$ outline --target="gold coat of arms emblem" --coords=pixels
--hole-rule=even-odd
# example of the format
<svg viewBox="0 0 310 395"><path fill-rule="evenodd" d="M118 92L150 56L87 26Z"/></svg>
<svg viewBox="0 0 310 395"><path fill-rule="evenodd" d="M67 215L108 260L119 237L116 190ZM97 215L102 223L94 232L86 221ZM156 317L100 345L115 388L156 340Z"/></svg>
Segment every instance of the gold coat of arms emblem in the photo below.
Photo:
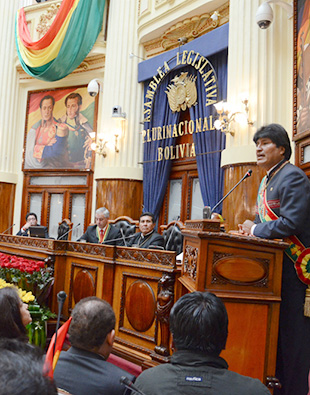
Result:
<svg viewBox="0 0 310 395"><path fill-rule="evenodd" d="M172 79L165 92L167 95L170 108L172 112L176 112L185 111L186 109L196 105L197 99L196 76L190 75L188 77L188 72L182 72L180 75L176 76Z"/></svg>

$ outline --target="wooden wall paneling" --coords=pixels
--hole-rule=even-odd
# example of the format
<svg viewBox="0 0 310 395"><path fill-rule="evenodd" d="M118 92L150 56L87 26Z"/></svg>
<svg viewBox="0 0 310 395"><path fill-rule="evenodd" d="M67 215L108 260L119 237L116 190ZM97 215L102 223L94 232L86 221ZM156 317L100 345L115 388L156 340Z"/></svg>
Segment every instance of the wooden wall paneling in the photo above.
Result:
<svg viewBox="0 0 310 395"><path fill-rule="evenodd" d="M158 252L154 250L124 248L116 247L115 274L113 297L113 308L117 315L116 338L114 345L115 353L135 362L144 363L147 359L150 367L156 361L167 362L167 357L170 353L169 346L169 339L170 333L167 329L166 320L174 301L175 271L176 271L175 256L173 252ZM126 353L126 349L135 349L134 353Z"/></svg>
<svg viewBox="0 0 310 395"><path fill-rule="evenodd" d="M15 188L16 188L15 184L5 183L0 183L0 188L1 204L3 208L0 212L0 232L2 232L6 230L11 226L13 225L14 203L15 203ZM8 232L8 234L12 234L12 227Z"/></svg>
<svg viewBox="0 0 310 395"><path fill-rule="evenodd" d="M246 179L224 200L222 214L227 225L226 230L234 230L238 229L238 224L244 222L244 220L249 219L254 220L255 214L256 199L259 185L261 180L265 173L262 169L258 168L256 164L250 163L242 164L231 165L224 167L225 175L224 180L224 195L242 178L249 169L253 169L252 176Z"/></svg>
<svg viewBox="0 0 310 395"><path fill-rule="evenodd" d="M30 197L31 193L35 193L42 194L42 200L41 221L42 225L48 226L48 222L50 206L50 193L60 193L64 194L63 218L67 218L72 220L71 216L72 194L85 194L85 230L91 220L92 192L93 172L83 171L58 171L56 172L51 170L47 171L37 171L30 171L24 172L23 194L25 198L22 203L20 226L22 226L25 222L25 217L30 207ZM62 177L68 176L72 177L76 177L86 176L86 184L76 185L31 185L31 177L55 177L53 176Z"/></svg>
<svg viewBox="0 0 310 395"><path fill-rule="evenodd" d="M113 301L113 307L114 311L119 312L119 317L117 317L118 325L116 329L116 336L121 344L131 343L133 344L138 342L139 346L145 351L149 352L153 351L156 344L156 340L157 326L155 318L156 310L156 299L158 282L162 276L158 273L148 270L143 270L143 275L138 268L132 268L129 272L126 267L117 265L115 272L115 281ZM140 320L146 314L147 321Z"/></svg>
<svg viewBox="0 0 310 395"><path fill-rule="evenodd" d="M142 212L143 198L143 186L142 181L122 179L98 179L96 189L96 208L104 206L110 211L110 218L114 219L120 216L127 216L138 220Z"/></svg>
<svg viewBox="0 0 310 395"><path fill-rule="evenodd" d="M69 300L69 312L74 308L75 304L79 302L83 298L91 296L95 296L97 292L97 288L98 272L101 271L98 266L89 265L85 265L85 262L80 264L76 262L76 258L70 262L70 275Z"/></svg>

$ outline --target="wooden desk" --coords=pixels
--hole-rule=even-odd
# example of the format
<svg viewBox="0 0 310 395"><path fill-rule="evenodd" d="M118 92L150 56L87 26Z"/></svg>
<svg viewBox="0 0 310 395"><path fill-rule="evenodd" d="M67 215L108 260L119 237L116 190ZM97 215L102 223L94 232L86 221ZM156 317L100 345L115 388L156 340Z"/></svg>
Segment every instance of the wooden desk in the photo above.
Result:
<svg viewBox="0 0 310 395"><path fill-rule="evenodd" d="M281 285L283 250L287 247L287 243L250 237L240 236L219 232L219 220L201 220L199 221L187 221L183 232L184 238L182 276L178 279L177 292L177 299L184 293L195 291L206 291L214 293L223 300L228 311L229 325L227 346L221 355L227 360L230 369L239 373L259 379L267 384L267 378L275 375L278 330L279 310L281 298Z"/></svg>
<svg viewBox="0 0 310 395"><path fill-rule="evenodd" d="M63 314L68 317L76 303L84 297L94 295L107 301L112 305L116 316L116 339L114 345L114 353L131 361L147 367L160 362L167 362L170 351L169 343L170 337L168 322L169 313L174 302L176 267L175 252L123 247L118 247L76 242L51 240L5 235L0 235L0 252L26 257L35 260L42 260L47 259L49 264L54 266L55 281L49 306L53 312L57 313L58 309L57 300L57 293L63 289L68 295L63 308Z"/></svg>

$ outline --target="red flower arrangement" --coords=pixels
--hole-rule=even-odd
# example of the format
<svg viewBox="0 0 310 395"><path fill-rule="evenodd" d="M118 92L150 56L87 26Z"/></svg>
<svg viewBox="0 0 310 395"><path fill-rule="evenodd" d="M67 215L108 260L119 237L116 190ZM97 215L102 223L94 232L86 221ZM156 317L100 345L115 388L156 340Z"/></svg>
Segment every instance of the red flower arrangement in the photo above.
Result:
<svg viewBox="0 0 310 395"><path fill-rule="evenodd" d="M44 305L54 282L53 269L49 267L45 267L45 263L42 261L35 261L20 257L7 255L3 253L0 253L0 278L19 287L20 288L27 291L31 291L40 305Z"/></svg>

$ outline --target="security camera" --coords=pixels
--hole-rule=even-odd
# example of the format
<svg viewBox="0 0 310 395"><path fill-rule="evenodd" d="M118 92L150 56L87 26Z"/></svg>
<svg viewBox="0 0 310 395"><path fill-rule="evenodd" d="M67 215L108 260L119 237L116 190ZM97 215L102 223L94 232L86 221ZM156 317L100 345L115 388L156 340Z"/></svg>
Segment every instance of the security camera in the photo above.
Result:
<svg viewBox="0 0 310 395"><path fill-rule="evenodd" d="M97 80L98 79L94 79L90 81L87 88L88 92L91 97L95 97L98 94L99 90L99 84Z"/></svg>
<svg viewBox="0 0 310 395"><path fill-rule="evenodd" d="M266 29L269 27L273 20L273 11L270 5L266 2L262 4L261 4L258 9L256 13L256 21L258 25L261 29Z"/></svg>

